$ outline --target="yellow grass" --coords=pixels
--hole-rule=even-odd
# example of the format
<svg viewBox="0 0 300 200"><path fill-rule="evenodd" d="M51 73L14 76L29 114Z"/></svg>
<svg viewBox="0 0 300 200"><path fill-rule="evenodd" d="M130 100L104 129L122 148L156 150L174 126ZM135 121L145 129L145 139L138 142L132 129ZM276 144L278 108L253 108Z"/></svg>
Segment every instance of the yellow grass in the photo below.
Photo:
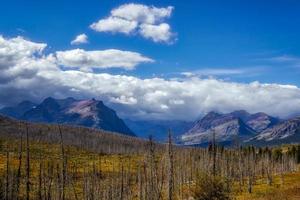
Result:
<svg viewBox="0 0 300 200"><path fill-rule="evenodd" d="M253 193L251 194L248 193L245 188L243 192L238 194L236 197L237 200L299 200L300 198L300 172L297 172L293 173L285 174L284 177L283 182L281 176L275 176L273 182L272 186L267 185L266 180L267 179L261 179L257 181L253 188Z"/></svg>
<svg viewBox="0 0 300 200"><path fill-rule="evenodd" d="M132 173L136 172L138 163L142 160L142 156L134 155L102 155L77 148L76 147L66 146L65 149L67 157L68 169L69 173L75 164L77 168L77 175L81 176L85 173L93 172L94 165L98 170L101 165L101 172L105 178L106 175L117 176L120 171L120 166L122 165ZM274 176L273 183L270 187L267 184L266 178L257 180L254 185L252 194L248 194L246 186L241 193L234 186L234 195L237 200L300 200L300 172L295 172L293 173L285 174L283 180L280 175ZM48 161L52 163L61 164L61 147L57 144L53 144L37 142L30 142L31 182L37 182L39 169L40 160L45 166ZM6 144L7 142L10 150L10 164L13 168L13 170L17 170L18 164L19 164L18 157L19 140L0 140L0 175L4 175L6 168ZM23 144L22 176L25 176L25 158L26 154L25 149L25 140ZM81 196L82 190L82 182L75 182L75 189L77 194ZM68 187L67 190L72 193L73 188ZM26 188L21 189L22 194ZM184 187L184 190L188 190L188 187ZM183 193L190 193L189 190Z"/></svg>
<svg viewBox="0 0 300 200"><path fill-rule="evenodd" d="M72 176L83 177L83 173L92 173L95 169L99 171L101 167L101 172L104 183L107 176L118 176L122 165L126 171L132 173L136 172L137 166L141 157L136 155L105 155L82 150L78 148L70 146L65 146L65 153L67 158L68 174ZM59 144L52 144L41 142L36 142L30 141L30 182L37 186L39 174L39 166L41 162L45 167L49 163L53 164L55 169L56 165L62 166L61 147ZM19 140L0 140L0 176L4 176L6 169L6 148L8 143L9 153L9 161L10 171L17 171L19 164ZM74 183L74 188L69 185L66 189L66 193L73 194L75 189L78 196L82 195L83 182L82 178ZM23 140L22 167L21 171L23 178L25 175L26 149L25 142ZM25 194L25 185L24 182L21 186L21 196ZM37 188L33 188L31 195L34 193ZM76 165L76 173L72 170Z"/></svg>

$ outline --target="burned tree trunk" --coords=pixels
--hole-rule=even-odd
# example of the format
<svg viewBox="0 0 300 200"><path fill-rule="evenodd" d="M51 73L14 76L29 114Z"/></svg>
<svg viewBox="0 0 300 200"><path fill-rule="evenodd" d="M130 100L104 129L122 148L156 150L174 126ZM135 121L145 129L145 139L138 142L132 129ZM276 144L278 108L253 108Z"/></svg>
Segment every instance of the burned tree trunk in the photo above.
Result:
<svg viewBox="0 0 300 200"><path fill-rule="evenodd" d="M5 179L6 183L5 188L5 199L8 199L9 195L9 184L10 186L9 182L10 166L10 159L9 146L7 142L6 149L6 172Z"/></svg>
<svg viewBox="0 0 300 200"><path fill-rule="evenodd" d="M60 137L61 151L62 168L62 181L61 185L62 189L61 187L62 195L62 200L65 200L65 190L66 174L66 163L65 152L64 148L63 137L61 129L60 125L59 127L58 125Z"/></svg>
<svg viewBox="0 0 300 200"><path fill-rule="evenodd" d="M26 200L29 200L30 198L30 154L29 149L30 151L29 142L29 137L28 124L26 124Z"/></svg>
<svg viewBox="0 0 300 200"><path fill-rule="evenodd" d="M22 159L23 149L23 131L21 131L20 140L19 154L18 159L19 163L18 164L18 169L16 179L16 184L15 189L16 187L15 191L16 189L15 196L16 194L15 198L18 199L19 199L19 191L21 176Z"/></svg>
<svg viewBox="0 0 300 200"><path fill-rule="evenodd" d="M169 129L168 138L168 160L169 164L168 169L168 200L173 200L174 186L174 165L173 154L172 141L172 137L171 132Z"/></svg>

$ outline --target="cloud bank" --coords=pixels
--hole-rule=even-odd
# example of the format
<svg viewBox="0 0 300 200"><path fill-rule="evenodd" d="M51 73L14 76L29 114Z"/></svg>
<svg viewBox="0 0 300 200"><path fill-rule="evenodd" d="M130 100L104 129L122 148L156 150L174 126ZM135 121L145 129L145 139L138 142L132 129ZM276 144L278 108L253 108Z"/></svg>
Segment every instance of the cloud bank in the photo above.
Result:
<svg viewBox="0 0 300 200"><path fill-rule="evenodd" d="M133 34L138 34L147 39L150 39L155 42L159 42L170 43L174 38L174 33L172 33L170 25L165 22L171 15L174 8L170 6L163 8L159 8L152 6L148 6L140 4L132 4L124 4L117 8L113 9L108 17L100 20L90 25L90 28L98 32L102 32L121 33L128 35Z"/></svg>
<svg viewBox="0 0 300 200"><path fill-rule="evenodd" d="M124 75L115 75L104 73L95 73L76 70L78 69L62 69L61 64L73 64L73 61L63 61L55 53L46 55L43 51L47 45L43 43L35 43L24 39L20 37L10 39L6 39L0 36L0 105L7 105L27 99L35 101L39 101L49 96L60 98L71 96L78 98L91 98L93 97L104 100L106 104L116 109L119 114L123 117L138 119L172 119L193 120L200 115L213 110L221 112L227 112L238 109L245 109L250 112L257 112L262 111L275 116L286 117L300 112L300 89L294 85L265 84L257 82L253 82L248 84L243 83L229 82L216 79L202 79L194 77L180 80L172 79L155 78L143 79L137 77ZM84 65L82 67L90 66L88 62L82 62L81 58L74 65Z"/></svg>
<svg viewBox="0 0 300 200"><path fill-rule="evenodd" d="M138 53L134 52L117 50L118 49L111 49L99 51L86 51L82 49L73 49L75 50L61 51L57 51L56 54L57 60L59 64L68 67L74 68L78 68L83 71L92 71L92 69L101 68L99 69L108 68L120 68L120 67L125 69L130 70L134 69L137 65L141 63L154 62L152 59L145 57Z"/></svg>

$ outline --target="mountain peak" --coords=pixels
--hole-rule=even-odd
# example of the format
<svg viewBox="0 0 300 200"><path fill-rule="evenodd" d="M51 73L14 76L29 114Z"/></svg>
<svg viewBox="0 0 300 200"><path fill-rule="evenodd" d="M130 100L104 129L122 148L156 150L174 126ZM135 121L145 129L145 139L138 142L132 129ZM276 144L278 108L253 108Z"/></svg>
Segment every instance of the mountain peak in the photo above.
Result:
<svg viewBox="0 0 300 200"><path fill-rule="evenodd" d="M28 106L32 107L36 105L36 104L28 100L25 100L21 102L16 106Z"/></svg>
<svg viewBox="0 0 300 200"><path fill-rule="evenodd" d="M204 117L204 118L207 117L208 118L220 116L221 114L215 111L211 111L207 113Z"/></svg>
<svg viewBox="0 0 300 200"><path fill-rule="evenodd" d="M221 141L231 142L235 138L232 138L238 136L244 140L248 139L252 137L256 134L261 132L279 123L279 120L266 114L261 112L259 113L251 114L244 110L238 110L230 113L224 114L220 114L213 111L209 113L195 123L193 127L182 136L183 142L187 144L199 144L208 142L208 139L211 138L211 134L212 130L216 131L216 137Z"/></svg>
<svg viewBox="0 0 300 200"><path fill-rule="evenodd" d="M216 134L216 141L224 143L229 143L233 140L238 136L238 137L243 139L252 137L256 133L238 116L248 114L243 111L238 111L234 113L225 114L221 114L214 112L210 112L197 122L195 124L189 131L182 136L182 140L184 144L192 145L199 144L207 144L211 141L212 137L212 133L215 132Z"/></svg>
<svg viewBox="0 0 300 200"><path fill-rule="evenodd" d="M214 111L210 111L212 112L207 113L203 118L198 121L198 123L202 123L203 124L211 122L213 120L214 120L219 117L223 115Z"/></svg>
<svg viewBox="0 0 300 200"><path fill-rule="evenodd" d="M51 97L49 97L45 99L39 106L39 107L53 110L54 111L58 110L59 108L60 110L60 106L57 100Z"/></svg>
<svg viewBox="0 0 300 200"><path fill-rule="evenodd" d="M292 143L300 140L300 117L296 117L282 122L274 126L263 131L263 132L256 136L250 139L248 142L253 143L253 142L258 143L263 143L267 144L268 143L274 144L279 143Z"/></svg>
<svg viewBox="0 0 300 200"><path fill-rule="evenodd" d="M32 106L19 114L17 118L30 121L37 122L56 123L76 125L90 127L107 130L108 131L117 132L125 134L134 136L134 134L117 115L115 111L104 105L104 103L95 99L77 100L71 97L64 99L56 99L52 97L48 97L42 101L42 103L36 106ZM11 116L9 113L7 116Z"/></svg>
<svg viewBox="0 0 300 200"><path fill-rule="evenodd" d="M240 118L244 120L246 120L246 118L247 118L252 114L249 113L245 110L236 110L238 111L234 111L230 113L228 113L236 117Z"/></svg>

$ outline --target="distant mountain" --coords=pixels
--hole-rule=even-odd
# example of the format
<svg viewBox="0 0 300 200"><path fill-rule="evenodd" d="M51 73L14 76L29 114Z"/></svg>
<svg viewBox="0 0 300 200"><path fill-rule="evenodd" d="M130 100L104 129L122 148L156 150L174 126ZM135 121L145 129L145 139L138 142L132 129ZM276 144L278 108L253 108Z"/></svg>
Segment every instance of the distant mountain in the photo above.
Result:
<svg viewBox="0 0 300 200"><path fill-rule="evenodd" d="M193 124L193 122L184 121L176 120L141 120L137 121L126 119L125 122L130 129L139 137L146 138L146 139L151 135L152 135L154 140L162 142L164 142L167 140L167 136L168 130L171 130L172 134L175 139L175 142L180 140L180 136L191 128Z"/></svg>
<svg viewBox="0 0 300 200"><path fill-rule="evenodd" d="M102 101L98 101L94 99L84 100L77 100L73 98L59 99L55 99L50 97L45 99L42 103L33 107L17 117L19 119L35 122L55 123L75 125L95 128L115 132L122 133L128 135L134 136L134 134L126 125L123 120L118 117L115 111L104 105ZM12 116L13 115L5 114L8 116Z"/></svg>
<svg viewBox="0 0 300 200"><path fill-rule="evenodd" d="M279 123L280 121L280 119L267 115L266 113L260 112L253 114L251 114L243 110L238 110L240 111L235 111L231 113L230 113L226 115L231 115L236 117L239 118L250 127L257 132L261 132L266 129L271 127Z"/></svg>
<svg viewBox="0 0 300 200"><path fill-rule="evenodd" d="M285 143L295 143L300 142L300 117L296 117L282 122L272 127L265 130L256 136L245 142L249 144L264 145L280 144Z"/></svg>
<svg viewBox="0 0 300 200"><path fill-rule="evenodd" d="M264 113L259 113L251 114L243 110L239 110L227 114L223 114L214 112L210 112L201 119L197 121L191 129L182 135L181 139L183 144L188 145L206 145L213 140L213 131L215 134L216 141L225 145L229 145L236 141L242 142L253 137L259 133L279 123L281 121L278 119L270 116Z"/></svg>
<svg viewBox="0 0 300 200"><path fill-rule="evenodd" d="M32 102L28 101L24 101L13 107L5 107L1 109L0 110L0 114L1 114L15 118L19 118L27 111L31 109L36 106L36 104Z"/></svg>

